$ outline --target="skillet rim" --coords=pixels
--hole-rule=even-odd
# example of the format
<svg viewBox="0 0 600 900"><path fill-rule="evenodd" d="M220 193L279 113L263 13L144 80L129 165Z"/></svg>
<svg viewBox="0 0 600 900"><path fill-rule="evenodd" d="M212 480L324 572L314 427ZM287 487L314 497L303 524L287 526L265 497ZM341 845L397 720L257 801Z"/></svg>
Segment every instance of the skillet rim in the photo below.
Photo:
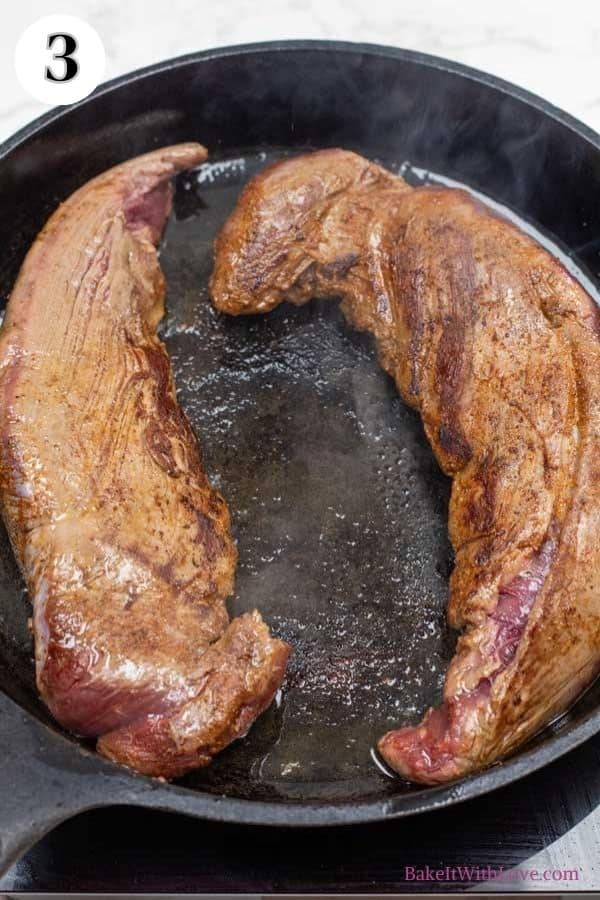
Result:
<svg viewBox="0 0 600 900"><path fill-rule="evenodd" d="M486 794L539 770L580 746L600 730L600 706L588 712L581 721L561 733L550 735L545 743L462 780L377 800L329 802L263 801L221 796L175 784L163 784L109 762L76 744L60 732L51 729L5 694L3 698L32 724L60 743L61 748L93 763L93 768L109 774L121 774L132 785L122 802L182 813L219 822L300 827L367 823L440 809ZM52 109L26 124L0 144L0 164L16 149L59 120L92 100L145 78L192 64L217 59L262 53L314 51L386 58L440 71L476 82L524 103L578 135L600 152L600 134L544 99L501 78L444 58L406 49L371 43L330 40L303 40L256 42L197 51L139 68L101 84L92 94L77 103ZM120 804L114 796L102 798L100 789L98 802L87 802L84 808Z"/></svg>
<svg viewBox="0 0 600 900"><path fill-rule="evenodd" d="M49 124L69 114L92 100L134 81L195 62L202 62L212 59L253 54L259 52L274 52L312 50L328 52L371 55L403 61L457 75L485 85L525 103L570 129L600 150L600 133L539 95L492 74L446 58L409 49L374 43L319 39L292 39L284 40L253 42L207 49L177 56L133 70L102 83L88 96L73 104L53 108L30 121L0 143L0 161L4 159L11 151Z"/></svg>

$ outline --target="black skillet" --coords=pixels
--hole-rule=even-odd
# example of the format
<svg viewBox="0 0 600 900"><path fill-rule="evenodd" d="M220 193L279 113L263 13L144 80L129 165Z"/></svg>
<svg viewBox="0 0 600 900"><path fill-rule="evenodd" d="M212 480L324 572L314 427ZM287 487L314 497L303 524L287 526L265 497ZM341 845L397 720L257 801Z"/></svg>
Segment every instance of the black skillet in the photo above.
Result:
<svg viewBox="0 0 600 900"><path fill-rule="evenodd" d="M216 317L206 299L211 241L245 180L268 160L309 148L335 145L355 149L420 181L431 171L478 189L536 225L595 279L600 278L600 138L543 101L494 78L442 60L390 48L327 42L286 42L201 52L119 78L74 107L50 112L0 147L0 276L5 299L28 247L54 207L87 179L119 161L158 146L192 139L208 145L213 163L178 180L173 218L166 234L161 261L168 280L168 313L163 332L173 358L181 401L199 435L209 473L231 504L241 558L232 612L259 606L276 632L290 641L295 650L283 695L245 738L224 752L212 766L171 785L132 774L105 761L53 724L35 693L26 597L4 534L0 548L0 870L56 823L80 811L108 804L135 804L229 822L316 825L365 822L431 810L491 791L547 764L600 730L600 685L592 689L568 714L506 762L456 784L425 790L380 771L370 753L376 737L393 724L415 719L438 695L455 640L444 620L451 551L445 534L449 485L436 466L417 416L403 407L389 379L378 369L370 340L347 329L334 303L318 302L301 310L283 308L265 317L240 320Z"/></svg>

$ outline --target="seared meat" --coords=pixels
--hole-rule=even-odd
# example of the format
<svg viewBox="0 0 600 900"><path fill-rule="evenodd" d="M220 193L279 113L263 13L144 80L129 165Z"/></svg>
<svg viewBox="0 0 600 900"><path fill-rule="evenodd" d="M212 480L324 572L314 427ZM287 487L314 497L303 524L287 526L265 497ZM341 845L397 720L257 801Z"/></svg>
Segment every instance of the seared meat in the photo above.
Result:
<svg viewBox="0 0 600 900"><path fill-rule="evenodd" d="M170 209L172 175L205 159L207 151L195 143L155 151L108 171L79 189L54 213L29 252L12 293L0 339L0 501L4 518L33 603L37 681L40 693L57 720L77 734L97 737L100 753L145 773L171 777L205 764L230 741L244 733L270 702L284 675L288 647L272 637L256 611L229 622L224 600L231 591L236 561L227 507L206 479L194 434L178 405L168 355L155 330L163 314L164 286L155 248Z"/></svg>
<svg viewBox="0 0 600 900"><path fill-rule="evenodd" d="M390 732L379 741L380 753L397 772L425 784L451 780L501 759L566 708L600 670L600 317L597 307L575 279L546 250L463 191L428 187L416 189L352 153L330 149L265 168L247 187L217 240L212 295L217 309L234 314L270 310L285 299L301 305L315 295L342 297L342 309L350 324L374 334L382 367L393 377L404 399L419 411L439 465L453 480L448 529L457 558L450 585L449 619L452 627L464 629L446 679L442 706L428 712L422 724Z"/></svg>

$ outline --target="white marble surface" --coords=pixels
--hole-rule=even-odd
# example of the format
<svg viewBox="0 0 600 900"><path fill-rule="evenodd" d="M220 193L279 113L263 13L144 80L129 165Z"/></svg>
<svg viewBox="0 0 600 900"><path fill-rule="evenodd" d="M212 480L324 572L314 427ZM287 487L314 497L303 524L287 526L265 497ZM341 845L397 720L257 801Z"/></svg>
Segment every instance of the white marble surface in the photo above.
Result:
<svg viewBox="0 0 600 900"><path fill-rule="evenodd" d="M106 79L153 62L207 47L279 38L331 38L384 43L418 50L454 59L508 79L546 98L600 131L600 0L278 0L104 0L3 0L0 36L1 93L0 98L0 140L49 108L27 96L17 81L13 65L14 46L24 28L40 16L57 11L79 15L95 27L103 39L107 54Z"/></svg>

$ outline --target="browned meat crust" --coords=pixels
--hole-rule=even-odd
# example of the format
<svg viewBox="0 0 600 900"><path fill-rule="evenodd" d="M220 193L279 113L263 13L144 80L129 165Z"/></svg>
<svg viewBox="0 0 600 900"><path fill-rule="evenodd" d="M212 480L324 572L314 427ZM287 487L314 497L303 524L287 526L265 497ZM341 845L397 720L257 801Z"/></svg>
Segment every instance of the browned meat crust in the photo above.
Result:
<svg viewBox="0 0 600 900"><path fill-rule="evenodd" d="M389 732L378 745L389 765L411 779L431 783L453 779L501 759L559 713L590 683L600 669L600 432L600 317L596 305L572 276L529 237L460 190L408 187L404 182L352 153L329 149L265 168L244 190L237 207L217 239L212 294L217 309L234 314L270 310L286 298L300 305L316 295L342 297L342 310L350 323L375 335L380 360L407 402L419 410L438 463L453 479L449 529L457 560L450 584L449 618L453 627L464 629L446 679L443 706L429 711L422 725Z"/></svg>
<svg viewBox="0 0 600 900"><path fill-rule="evenodd" d="M33 601L37 681L40 693L57 720L76 733L99 738L99 751L144 773L172 777L207 763L216 752L247 730L256 716L270 703L284 673L289 647L272 637L256 611L229 623L224 601L232 588L236 559L226 504L207 482L194 434L178 405L168 356L155 331L164 309L164 287L155 249L171 206L171 176L207 157L201 145L186 144L155 151L108 171L81 188L55 212L29 252L12 293L0 339L0 502L13 547Z"/></svg>

